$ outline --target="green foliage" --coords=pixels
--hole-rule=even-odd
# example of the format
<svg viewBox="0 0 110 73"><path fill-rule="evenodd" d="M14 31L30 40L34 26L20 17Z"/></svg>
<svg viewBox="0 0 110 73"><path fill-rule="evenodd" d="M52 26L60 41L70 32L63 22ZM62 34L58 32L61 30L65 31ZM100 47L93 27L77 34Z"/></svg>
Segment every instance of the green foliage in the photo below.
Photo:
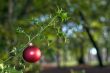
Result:
<svg viewBox="0 0 110 73"><path fill-rule="evenodd" d="M56 56L58 52L59 51L63 50L64 54L63 55L65 54L65 51L70 51L72 56L76 57L76 61L79 56L81 56L81 46L83 46L84 51L84 55L88 55L88 50L92 47L93 47L90 42L85 30L83 27L84 22L81 19L81 15L80 17L79 11L83 12L86 19L89 24L87 26L92 34L95 40L100 48L109 48L109 42L110 44L109 35L110 35L109 28L110 11L109 7L110 3L109 0L91 0L93 1L87 0L82 0L84 1L78 0L54 0L56 1L48 0L15 0L17 1L11 0L7 1L5 0L1 0L0 3L0 52L0 64L3 64L4 67L8 65L11 67L5 67L4 71L6 70L10 72L11 73L22 73L21 71L17 71L13 66L10 65L15 65L15 61L22 63L24 66L28 64L23 61L21 61L22 59L22 52L24 48L29 44L27 43L33 42L36 46L40 47L42 51L47 58L52 59L54 55ZM65 55L61 57L65 58ZM104 43L108 42L107 43L107 44ZM8 2L11 1L13 2ZM10 71L12 70L13 72Z"/></svg>

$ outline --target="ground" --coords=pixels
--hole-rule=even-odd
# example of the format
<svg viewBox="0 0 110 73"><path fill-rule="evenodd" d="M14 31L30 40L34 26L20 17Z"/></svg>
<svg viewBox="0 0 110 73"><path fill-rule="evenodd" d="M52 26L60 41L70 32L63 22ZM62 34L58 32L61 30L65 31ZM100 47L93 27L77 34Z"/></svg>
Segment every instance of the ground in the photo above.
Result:
<svg viewBox="0 0 110 73"><path fill-rule="evenodd" d="M105 67L96 67L84 66L85 65L81 66L69 67L64 67L60 68L56 67L45 68L45 69L40 72L42 73L110 73L110 67L109 66Z"/></svg>

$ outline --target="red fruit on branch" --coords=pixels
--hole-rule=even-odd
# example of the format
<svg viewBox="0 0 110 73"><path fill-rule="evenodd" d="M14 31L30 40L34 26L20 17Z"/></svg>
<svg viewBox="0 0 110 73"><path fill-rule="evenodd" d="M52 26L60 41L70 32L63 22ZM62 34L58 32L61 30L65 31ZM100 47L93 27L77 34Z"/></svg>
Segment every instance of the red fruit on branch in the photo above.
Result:
<svg viewBox="0 0 110 73"><path fill-rule="evenodd" d="M30 63L34 63L40 60L41 56L41 52L39 48L32 45L32 43L30 43L29 46L24 49L23 54L23 59L26 61Z"/></svg>

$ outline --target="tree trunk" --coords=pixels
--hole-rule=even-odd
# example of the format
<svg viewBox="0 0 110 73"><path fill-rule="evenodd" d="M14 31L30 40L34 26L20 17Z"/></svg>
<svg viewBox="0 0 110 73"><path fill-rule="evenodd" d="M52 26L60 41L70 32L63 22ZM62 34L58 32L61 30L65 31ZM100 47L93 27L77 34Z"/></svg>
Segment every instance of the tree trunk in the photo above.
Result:
<svg viewBox="0 0 110 73"><path fill-rule="evenodd" d="M82 37L77 37L81 39L81 41L77 44L80 44L80 51L79 49L80 53L80 56L78 60L79 64L85 64L84 57L84 48L83 41L84 41Z"/></svg>
<svg viewBox="0 0 110 73"><path fill-rule="evenodd" d="M86 24L88 24L82 12L80 10L80 15L82 22L83 20L85 24L83 24L83 26L91 42L94 47L96 48L97 52L97 58L99 62L99 66L103 67L104 66L102 60L99 49L95 41L94 40L92 35L91 34L89 29Z"/></svg>
<svg viewBox="0 0 110 73"><path fill-rule="evenodd" d="M104 43L106 44L104 44L106 47L106 61L108 64L109 56L109 45L108 38L104 36L103 39L104 37L105 42ZM109 34L108 30L107 32L106 30L107 34L108 34ZM109 35L105 35L107 36Z"/></svg>
<svg viewBox="0 0 110 73"><path fill-rule="evenodd" d="M57 51L56 56L57 60L56 58L57 62L57 66L60 67L61 59L60 50L60 46L59 39L58 37L56 41Z"/></svg>
<svg viewBox="0 0 110 73"><path fill-rule="evenodd" d="M81 43L80 48L80 54L79 63L81 64L85 64L84 59L84 52L83 43Z"/></svg>
<svg viewBox="0 0 110 73"><path fill-rule="evenodd" d="M18 19L21 18L26 15L28 10L29 10L30 5L32 5L33 0L26 0L26 2L23 7L21 11L17 16Z"/></svg>
<svg viewBox="0 0 110 73"><path fill-rule="evenodd" d="M8 11L8 23L11 25L13 13L13 0L9 0Z"/></svg>

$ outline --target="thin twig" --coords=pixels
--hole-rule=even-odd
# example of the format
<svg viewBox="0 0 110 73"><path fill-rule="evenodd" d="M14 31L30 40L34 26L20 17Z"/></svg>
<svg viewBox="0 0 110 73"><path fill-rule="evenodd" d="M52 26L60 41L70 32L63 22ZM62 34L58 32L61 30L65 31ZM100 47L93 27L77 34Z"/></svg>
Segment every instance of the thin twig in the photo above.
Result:
<svg viewBox="0 0 110 73"><path fill-rule="evenodd" d="M21 51L22 50L31 42L37 37L47 28L49 27L56 18L58 16L55 16L50 22L48 25L44 27L44 29L43 29L31 39L30 39L29 34L28 36L25 32L26 35L29 39L29 41L19 50ZM14 56L10 57L6 60L1 63L3 63L7 62L9 60L13 57L16 57ZM17 57L22 53L20 53L16 56Z"/></svg>

